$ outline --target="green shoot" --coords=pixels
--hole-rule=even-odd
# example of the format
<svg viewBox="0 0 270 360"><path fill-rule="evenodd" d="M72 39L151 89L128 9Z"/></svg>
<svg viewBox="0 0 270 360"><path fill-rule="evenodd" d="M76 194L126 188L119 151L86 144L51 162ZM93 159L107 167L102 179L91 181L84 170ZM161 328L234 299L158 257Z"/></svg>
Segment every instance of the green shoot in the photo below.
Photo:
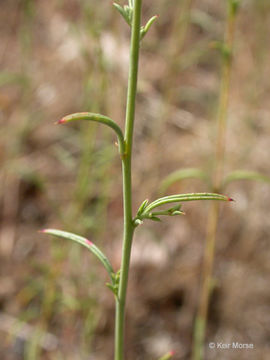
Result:
<svg viewBox="0 0 270 360"><path fill-rule="evenodd" d="M100 249L94 244L89 240L85 238L75 234L69 232L53 229L45 229L40 231L42 232L42 233L50 235L73 241L83 246L92 252L100 261L101 262L108 273L113 283L114 277L114 272L112 266L109 261L108 259Z"/></svg>
<svg viewBox="0 0 270 360"><path fill-rule="evenodd" d="M74 234L58 230L50 229L43 230L43 233L52 235L74 241L85 247L95 255L104 266L109 275L111 282L106 284L109 289L114 293L116 309L115 316L115 339L114 360L124 360L124 347L125 319L127 288L129 275L131 251L134 232L137 226L142 224L143 220L147 219L155 221L160 221L160 216L175 216L184 214L181 208L183 202L198 200L231 201L232 199L224 195L213 193L201 193L179 194L162 197L150 203L146 200L141 204L135 217L133 217L132 210L133 203L132 196L132 158L133 136L136 103L138 71L139 63L139 54L141 42L158 16L153 16L143 27L141 24L141 16L142 0L129 0L128 4L122 7L115 3L114 6L131 28L130 62L128 84L126 111L125 128L124 133L117 123L108 117L100 114L85 112L69 115L58 121L58 124L63 124L79 120L87 120L104 124L114 130L117 135L122 164L123 192L123 237L121 267L119 271L115 273L110 262L100 249L91 242L85 238ZM173 352L169 352L159 360L167 360L173 357ZM166 209L156 209L161 206L174 203L173 207Z"/></svg>

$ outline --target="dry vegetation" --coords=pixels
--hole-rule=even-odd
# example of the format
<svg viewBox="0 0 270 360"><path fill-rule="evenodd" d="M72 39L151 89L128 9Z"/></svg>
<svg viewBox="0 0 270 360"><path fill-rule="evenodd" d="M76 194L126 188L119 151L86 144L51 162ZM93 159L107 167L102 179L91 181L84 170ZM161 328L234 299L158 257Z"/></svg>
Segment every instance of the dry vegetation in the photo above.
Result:
<svg viewBox="0 0 270 360"><path fill-rule="evenodd" d="M127 74L129 30L108 1L92 0L48 1L10 0L1 2L0 81L0 159L1 163L0 232L0 358L4 360L70 360L85 359L106 360L112 358L114 317L112 296L103 286L106 277L95 260L76 246L42 237L37 231L47 225L85 234L106 250L115 268L119 268L122 206L120 164L112 133L94 125L84 124L58 128L52 124L62 116L77 111L104 112L123 126ZM161 16L150 31L142 47L134 156L134 197L136 208L146 197L155 198L162 179L172 171L184 167L199 167L211 171L214 142L214 125L220 77L220 54L208 44L223 37L225 9L225 1L173 1L145 1L144 20L155 12ZM155 359L172 347L176 352L175 360L190 360L193 321L197 304L208 205L204 203L185 205L186 217L167 219L160 224L147 224L138 230L134 243L129 294L127 338L128 360ZM226 191L237 201L232 207L222 205L215 265L215 285L211 300L207 341L254 343L255 349L247 351L216 351L207 349L207 359L253 360L270 358L270 251L269 232L270 188L268 184L242 181L230 185ZM270 176L269 159L270 118L269 88L270 70L269 63L270 5L268 0L243 0L237 23L235 54L232 72L226 164L226 171L241 169L256 170ZM208 188L198 180L186 180L171 187L173 192L204 191Z"/></svg>

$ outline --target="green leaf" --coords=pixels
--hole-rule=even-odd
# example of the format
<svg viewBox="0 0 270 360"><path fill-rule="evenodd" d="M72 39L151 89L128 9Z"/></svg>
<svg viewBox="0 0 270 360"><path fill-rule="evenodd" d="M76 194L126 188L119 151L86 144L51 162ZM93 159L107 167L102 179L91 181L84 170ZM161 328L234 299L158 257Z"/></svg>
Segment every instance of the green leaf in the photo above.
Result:
<svg viewBox="0 0 270 360"><path fill-rule="evenodd" d="M100 261L104 266L108 273L112 282L113 284L114 282L114 272L112 266L109 261L108 259L100 249L90 241L87 239L83 237L69 232L53 229L45 229L40 232L47 234L73 241L85 247L93 253Z"/></svg>
<svg viewBox="0 0 270 360"><path fill-rule="evenodd" d="M268 183L270 183L270 177L267 176L258 172L241 170L237 170L237 171L232 172L228 175L227 176L224 181L223 184L224 187L228 185L230 182L242 180L251 180L263 182Z"/></svg>
<svg viewBox="0 0 270 360"><path fill-rule="evenodd" d="M105 285L113 292L113 294L117 296L118 290L119 289L112 284L107 282Z"/></svg>
<svg viewBox="0 0 270 360"><path fill-rule="evenodd" d="M181 211L180 212L181 206L181 204L179 204L173 207L168 209L155 212L153 212L149 213L155 216L167 215L167 216L184 215L185 213ZM148 217L148 214L147 215Z"/></svg>
<svg viewBox="0 0 270 360"><path fill-rule="evenodd" d="M171 213L171 216L182 215L184 215L184 212L180 211L175 211Z"/></svg>
<svg viewBox="0 0 270 360"><path fill-rule="evenodd" d="M110 283L106 283L106 285L114 294L118 299L118 293L120 278L120 271L119 269L116 273L112 274L112 278L113 278L112 284Z"/></svg>
<svg viewBox="0 0 270 360"><path fill-rule="evenodd" d="M198 179L207 180L207 176L205 172L199 169L195 168L187 168L185 169L177 170L166 177L162 182L160 188L160 192L163 193L173 184L177 182L181 181L185 179L197 178Z"/></svg>
<svg viewBox="0 0 270 360"><path fill-rule="evenodd" d="M181 205L179 204L171 208L155 212L149 212L143 211L147 208L148 200L145 200L140 207L135 218L133 219L133 223L135 227L142 224L142 220L145 219L156 221L160 221L162 220L158 217L161 216L165 216L165 215L169 216L184 215L184 212L180 211L181 207Z"/></svg>
<svg viewBox="0 0 270 360"><path fill-rule="evenodd" d="M153 212L152 210L162 205L175 202L180 203L188 201L201 200L207 200L230 201L234 201L227 196L219 194L211 193L191 193L189 194L179 194L167 196L158 199L149 204L148 205L148 200L145 200L140 207L136 216L133 220L134 227L135 227L141 224L143 219L147 219L157 221L161 221L160 216L165 216L165 215L169 216L186 215L181 209L181 204L177 204L177 205L171 208L163 210Z"/></svg>
<svg viewBox="0 0 270 360"><path fill-rule="evenodd" d="M153 209L165 204L176 202L182 202L198 200L207 200L228 201L233 201L232 199L227 196L219 194L211 193L190 193L188 194L179 194L167 196L158 199L148 205L145 209L142 215L146 214L152 211Z"/></svg>
<svg viewBox="0 0 270 360"><path fill-rule="evenodd" d="M129 26L130 26L130 22L129 17L127 11L118 4L117 3L113 3L113 5L120 14L124 19Z"/></svg>
<svg viewBox="0 0 270 360"><path fill-rule="evenodd" d="M147 198L146 200L144 200L142 204L140 206L137 212L138 217L142 212L143 212L149 201Z"/></svg>
<svg viewBox="0 0 270 360"><path fill-rule="evenodd" d="M142 40L149 30L153 23L157 20L158 16L156 15L152 17L148 20L148 21L146 25L141 27L140 34L140 39Z"/></svg>
<svg viewBox="0 0 270 360"><path fill-rule="evenodd" d="M76 113L69 115L66 116L58 121L57 124L64 124L70 122L70 121L85 120L97 122L107 125L115 131L118 138L119 148L120 153L123 157L125 153L125 146L124 137L121 129L113 120L106 116L95 113L87 112L82 112L80 113Z"/></svg>
<svg viewBox="0 0 270 360"><path fill-rule="evenodd" d="M147 215L147 219L158 222L161 222L161 220L158 216L154 216L157 214L151 213L150 212L148 217Z"/></svg>
<svg viewBox="0 0 270 360"><path fill-rule="evenodd" d="M130 27L131 26L132 14L133 9L128 6L124 6L124 8L122 7L118 4L117 3L113 3L113 5L121 15Z"/></svg>

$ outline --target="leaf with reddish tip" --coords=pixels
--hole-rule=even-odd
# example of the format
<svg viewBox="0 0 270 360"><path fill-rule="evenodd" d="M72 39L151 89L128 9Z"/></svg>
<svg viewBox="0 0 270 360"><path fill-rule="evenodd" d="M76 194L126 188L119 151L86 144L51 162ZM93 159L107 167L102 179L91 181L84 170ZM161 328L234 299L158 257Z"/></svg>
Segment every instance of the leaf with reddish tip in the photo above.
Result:
<svg viewBox="0 0 270 360"><path fill-rule="evenodd" d="M213 193L189 193L187 194L179 194L167 196L158 199L148 205L141 216L143 217L148 213L152 211L153 209L165 204L172 203L180 203L189 201L204 200L228 201L232 201L232 199L227 196L219 194Z"/></svg>
<svg viewBox="0 0 270 360"><path fill-rule="evenodd" d="M66 123L66 122L65 118L63 118L59 120L55 123L58 124L62 124Z"/></svg>
<svg viewBox="0 0 270 360"><path fill-rule="evenodd" d="M83 237L69 232L53 229L44 229L39 232L70 240L80 244L81 245L85 247L93 253L101 262L104 266L108 273L113 284L114 280L114 276L113 278L114 272L112 266L108 259L100 249L89 240Z"/></svg>
<svg viewBox="0 0 270 360"><path fill-rule="evenodd" d="M123 134L121 129L113 120L106 116L100 114L88 112L83 112L79 113L75 113L64 117L57 122L57 124L64 124L72 121L83 120L93 121L96 122L101 123L108 126L115 131L116 134L118 138L119 147L119 151L121 155L125 155L125 143Z"/></svg>

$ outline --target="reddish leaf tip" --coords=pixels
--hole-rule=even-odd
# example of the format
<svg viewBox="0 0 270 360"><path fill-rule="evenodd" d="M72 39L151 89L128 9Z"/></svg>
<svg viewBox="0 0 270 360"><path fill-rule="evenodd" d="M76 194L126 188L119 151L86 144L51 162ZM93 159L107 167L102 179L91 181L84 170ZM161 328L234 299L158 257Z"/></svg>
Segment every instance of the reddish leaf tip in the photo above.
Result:
<svg viewBox="0 0 270 360"><path fill-rule="evenodd" d="M172 349L169 353L170 356L174 356L175 355L175 351L173 350Z"/></svg>
<svg viewBox="0 0 270 360"><path fill-rule="evenodd" d="M90 240L86 240L87 244L90 246L94 245L93 244Z"/></svg>
<svg viewBox="0 0 270 360"><path fill-rule="evenodd" d="M66 120L67 119L63 118L59 120L55 123L58 124L62 124L66 122Z"/></svg>
<svg viewBox="0 0 270 360"><path fill-rule="evenodd" d="M228 201L235 201L233 198L227 197L228 199Z"/></svg>
<svg viewBox="0 0 270 360"><path fill-rule="evenodd" d="M39 233L46 233L46 230L48 229L42 229L37 231Z"/></svg>

